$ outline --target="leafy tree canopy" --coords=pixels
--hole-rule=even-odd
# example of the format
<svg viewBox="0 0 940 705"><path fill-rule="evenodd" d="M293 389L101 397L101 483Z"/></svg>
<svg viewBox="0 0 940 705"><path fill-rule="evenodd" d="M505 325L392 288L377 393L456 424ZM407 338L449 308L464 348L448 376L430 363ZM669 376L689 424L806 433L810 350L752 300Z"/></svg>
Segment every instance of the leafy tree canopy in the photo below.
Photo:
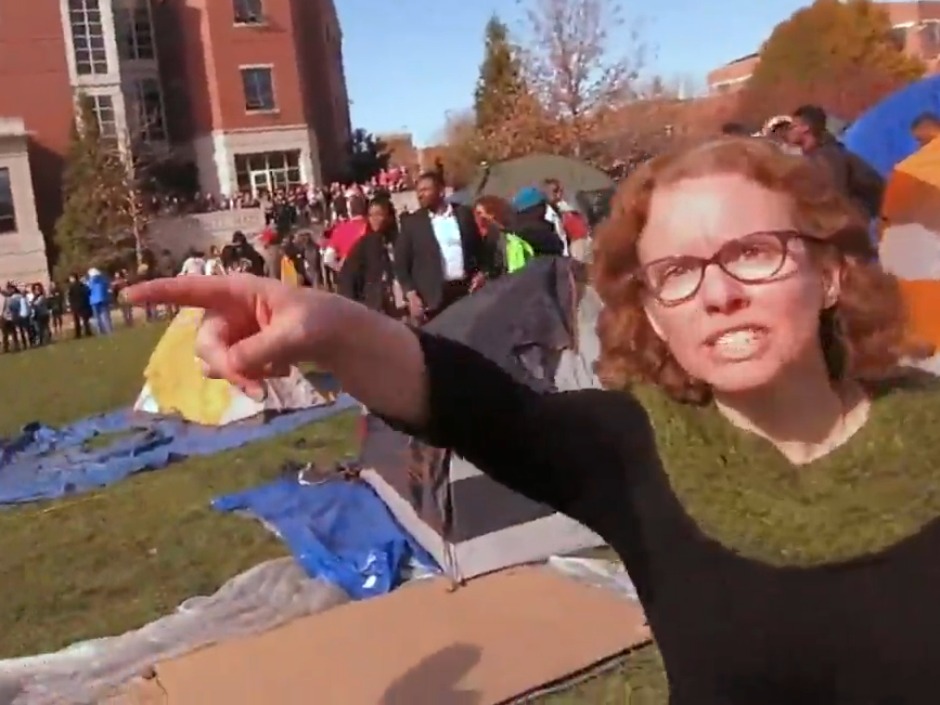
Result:
<svg viewBox="0 0 940 705"><path fill-rule="evenodd" d="M358 128L353 131L348 148L348 164L350 177L357 183L365 183L388 167L391 154L384 142L371 133L362 128Z"/></svg>
<svg viewBox="0 0 940 705"><path fill-rule="evenodd" d="M526 92L526 84L523 75L523 69L515 48L510 41L508 27L494 14L488 22L485 31L485 50L474 95L474 112L478 129L487 130L496 126L512 114L515 102Z"/></svg>
<svg viewBox="0 0 940 705"><path fill-rule="evenodd" d="M774 113L790 111L801 103L816 102L845 118L851 118L892 90L922 76L925 68L922 62L903 53L903 38L894 32L886 12L871 0L815 0L812 5L798 11L776 27L761 49L759 63L749 81L742 99L744 111L751 118L762 118Z"/></svg>

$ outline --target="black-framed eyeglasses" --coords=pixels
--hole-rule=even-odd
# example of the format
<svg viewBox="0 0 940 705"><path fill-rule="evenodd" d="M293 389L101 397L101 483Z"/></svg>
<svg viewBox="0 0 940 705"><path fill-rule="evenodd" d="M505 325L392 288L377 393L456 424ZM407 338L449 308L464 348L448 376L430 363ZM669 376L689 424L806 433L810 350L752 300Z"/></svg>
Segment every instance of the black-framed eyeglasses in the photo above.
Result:
<svg viewBox="0 0 940 705"><path fill-rule="evenodd" d="M706 269L713 263L729 276L743 283L755 284L769 281L780 275L787 262L791 242L798 240L807 240L806 236L797 231L785 230L752 233L726 243L710 257L674 256L651 261L637 270L636 276L649 292L662 304L668 306L677 305L694 297L701 286Z"/></svg>

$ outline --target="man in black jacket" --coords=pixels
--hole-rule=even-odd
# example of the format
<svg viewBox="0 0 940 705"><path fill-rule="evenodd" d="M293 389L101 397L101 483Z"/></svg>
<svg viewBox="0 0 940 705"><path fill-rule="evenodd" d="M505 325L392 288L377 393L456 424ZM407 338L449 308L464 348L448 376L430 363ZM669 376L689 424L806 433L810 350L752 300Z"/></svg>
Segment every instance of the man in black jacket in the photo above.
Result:
<svg viewBox="0 0 940 705"><path fill-rule="evenodd" d="M247 272L257 276L265 276L266 264L264 259L258 251L249 243L245 234L240 231L236 231L233 236L232 241L232 247L234 248L238 258L246 262L248 266Z"/></svg>
<svg viewBox="0 0 940 705"><path fill-rule="evenodd" d="M92 308L90 301L90 293L87 285L76 275L69 275L66 294L73 322L73 333L76 338L89 337L93 335L91 326Z"/></svg>
<svg viewBox="0 0 940 705"><path fill-rule="evenodd" d="M463 206L447 204L444 183L439 173L433 170L420 175L417 184L417 193L420 209L402 218L400 232L394 251L396 275L404 293L411 318L416 323L427 321L469 292L471 283L479 271L483 244L470 209Z"/></svg>
<svg viewBox="0 0 940 705"><path fill-rule="evenodd" d="M884 181L874 169L858 156L849 151L827 131L827 114L821 107L813 105L804 105L795 110L788 137L791 143L797 145L808 158L815 161L829 171L837 188L851 199L871 218L879 216L884 188Z"/></svg>

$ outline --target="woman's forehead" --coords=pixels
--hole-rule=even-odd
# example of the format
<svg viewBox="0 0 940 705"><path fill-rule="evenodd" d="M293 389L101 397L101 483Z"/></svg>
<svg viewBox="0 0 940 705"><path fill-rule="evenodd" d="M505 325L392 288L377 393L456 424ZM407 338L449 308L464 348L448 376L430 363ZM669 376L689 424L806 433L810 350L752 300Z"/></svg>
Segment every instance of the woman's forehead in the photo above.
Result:
<svg viewBox="0 0 940 705"><path fill-rule="evenodd" d="M771 190L743 176L731 174L707 176L685 179L674 184L658 188L652 195L647 223L639 242L639 253L643 261L680 254L707 256L727 241L756 232L791 229L794 224L791 200L783 193Z"/></svg>

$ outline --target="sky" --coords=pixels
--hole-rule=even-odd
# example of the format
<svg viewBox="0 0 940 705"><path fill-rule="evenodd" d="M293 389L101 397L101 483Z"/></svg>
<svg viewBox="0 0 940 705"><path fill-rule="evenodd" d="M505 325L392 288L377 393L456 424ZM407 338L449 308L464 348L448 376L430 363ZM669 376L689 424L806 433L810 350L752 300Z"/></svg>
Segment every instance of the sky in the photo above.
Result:
<svg viewBox="0 0 940 705"><path fill-rule="evenodd" d="M375 133L410 131L419 147L436 143L449 112L470 108L483 50L483 30L488 19L495 11L517 35L525 32L525 0L400 0L380 2L373 0L335 0L343 32L343 50L353 125ZM703 87L708 70L755 51L777 23L785 19L809 0L724 0L717 5L699 0L662 0L653 4L627 0L622 5L628 26L620 31L620 43L630 42L630 23L641 26L644 42L651 48L645 72L671 79L681 77ZM616 51L617 35L611 37L611 53ZM630 54L628 44L619 54Z"/></svg>

